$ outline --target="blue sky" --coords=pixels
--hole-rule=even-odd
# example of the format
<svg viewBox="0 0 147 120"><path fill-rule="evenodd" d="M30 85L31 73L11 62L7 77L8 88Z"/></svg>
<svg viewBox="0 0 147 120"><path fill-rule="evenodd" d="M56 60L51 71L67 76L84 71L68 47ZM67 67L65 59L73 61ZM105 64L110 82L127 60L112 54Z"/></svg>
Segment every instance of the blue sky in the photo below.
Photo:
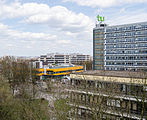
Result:
<svg viewBox="0 0 147 120"><path fill-rule="evenodd" d="M97 22L96 17L98 14L106 17L104 22L110 25L125 24L139 22L143 22L147 21L147 0L0 0L0 56L8 55L21 56L39 56L40 54L44 54L56 52L61 53L79 53L88 54L92 55L92 31L95 26Z"/></svg>

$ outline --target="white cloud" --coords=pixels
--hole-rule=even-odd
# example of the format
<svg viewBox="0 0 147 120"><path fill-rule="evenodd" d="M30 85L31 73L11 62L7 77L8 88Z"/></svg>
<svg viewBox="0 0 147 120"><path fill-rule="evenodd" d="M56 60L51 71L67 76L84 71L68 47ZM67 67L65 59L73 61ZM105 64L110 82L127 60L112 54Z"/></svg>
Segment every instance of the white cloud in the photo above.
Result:
<svg viewBox="0 0 147 120"><path fill-rule="evenodd" d="M32 41L33 39L33 41L42 40L47 40L49 41L54 40L56 39L56 35L47 34L43 33L39 33L25 32L14 30L12 29L8 26L1 23L0 24L0 35L1 35L0 37L10 38L10 40L17 40L17 42L22 40L23 41L28 40ZM3 40L2 38L1 41Z"/></svg>
<svg viewBox="0 0 147 120"><path fill-rule="evenodd" d="M134 11L128 11L124 9L119 10L121 11L115 12L117 13L110 16L112 17L108 18L110 19L105 22L109 24L111 25L114 25L127 24L141 22L146 22L147 20L147 16L146 9L141 9Z"/></svg>
<svg viewBox="0 0 147 120"><path fill-rule="evenodd" d="M126 4L130 3L128 4L133 3L140 3L147 2L147 0L61 0L64 2L72 2L76 3L81 6L97 7L110 7L118 5Z"/></svg>
<svg viewBox="0 0 147 120"><path fill-rule="evenodd" d="M50 27L52 28L56 28L58 30L74 32L84 31L85 29L89 29L93 24L94 22L87 16L82 13L79 13L77 14L73 12L62 6L58 6L50 7L46 4L28 3L22 4L19 2L15 2L7 5L3 3L0 7L0 19L11 18L23 18L23 22L24 21L30 24L46 24Z"/></svg>
<svg viewBox="0 0 147 120"><path fill-rule="evenodd" d="M19 22L18 25L20 30L21 29L26 31L30 30L24 25L29 24L27 25L28 27L30 23L31 29L31 31L36 28L40 28L36 25L42 25L42 32L41 33L31 32L25 32L18 30L13 30L15 29L13 28L17 29L17 27L10 27L6 25L0 23L0 41L3 45L4 46L0 48L0 54L8 53L21 54L38 54L38 55L44 52L45 53L49 52L49 50L56 52L61 52L59 51L68 52L74 52L78 51L79 52L83 52L91 54L92 48L91 50L92 42L90 45L89 43L92 39L92 30L94 26L94 22L87 16L82 13L76 13L62 6L56 6L50 7L46 4L30 3L25 3L23 4L19 2L12 2L14 3L0 4L0 20L2 21L7 20L11 20L11 19L15 21L15 18L18 18ZM6 49L9 47L13 48L13 50L9 51ZM43 26L48 26L48 28L43 29L45 28ZM80 47L84 45L83 49ZM22 23L23 24L22 28L21 27ZM32 28L34 25L36 27ZM89 50L86 49L89 48Z"/></svg>
<svg viewBox="0 0 147 120"><path fill-rule="evenodd" d="M57 43L62 44L68 44L72 42L69 40L58 40Z"/></svg>
<svg viewBox="0 0 147 120"><path fill-rule="evenodd" d="M0 51L0 55L32 55L38 55L42 50L42 48L46 48L46 50L51 46L55 46L55 44L54 44L57 39L56 35L47 34L43 33L26 32L15 30L13 30L12 27L8 26L9 25L5 25L1 23L0 24L0 45L1 43Z"/></svg>
<svg viewBox="0 0 147 120"><path fill-rule="evenodd" d="M26 19L26 22L29 23L31 23L46 24L50 27L60 31L68 31L74 33L80 32L81 31L85 32L85 30L90 29L93 25L93 21L87 16L82 13L77 14L71 11L64 7L60 6L56 6L51 8L45 13L41 14L36 14L31 16Z"/></svg>
<svg viewBox="0 0 147 120"><path fill-rule="evenodd" d="M0 4L0 16L2 16L2 18L10 18L21 17L25 17L30 16L35 14L39 14L39 13L41 14L46 12L46 10L47 12L49 8L48 5L44 4L30 3L21 4L20 2L11 2L13 3L5 4Z"/></svg>
<svg viewBox="0 0 147 120"><path fill-rule="evenodd" d="M84 33L79 35L79 34L74 38L70 36L76 33L67 33L69 34L69 38L68 35L61 33L63 36L58 35L54 35L42 33L24 32L16 30L13 30L13 28L7 25L0 23L0 44L2 45L0 48L0 55L36 55L45 54L49 52L61 52L61 51L65 53L70 52L82 52L86 54L87 52L90 54L91 54L92 48L88 46L91 46L88 41L92 39L92 37L90 38L85 38L87 37ZM87 51L87 49L88 48L91 50ZM84 44L84 47L80 47L83 46Z"/></svg>

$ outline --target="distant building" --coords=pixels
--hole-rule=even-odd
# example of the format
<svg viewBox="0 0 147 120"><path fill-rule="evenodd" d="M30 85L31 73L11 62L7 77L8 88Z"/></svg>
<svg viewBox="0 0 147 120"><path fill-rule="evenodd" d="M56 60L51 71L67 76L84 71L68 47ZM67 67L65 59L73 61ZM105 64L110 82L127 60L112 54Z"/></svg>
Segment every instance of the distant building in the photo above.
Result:
<svg viewBox="0 0 147 120"><path fill-rule="evenodd" d="M124 70L138 71L143 70L147 71L147 22L141 22L143 23L138 23L122 25L110 26L107 25L102 23L96 25L96 26L93 30L93 69L96 70L115 70L119 71Z"/></svg>
<svg viewBox="0 0 147 120"><path fill-rule="evenodd" d="M70 56L69 55L59 54L50 54L46 55L42 55L39 57L39 61L42 61L43 63L52 64L65 64L70 63Z"/></svg>
<svg viewBox="0 0 147 120"><path fill-rule="evenodd" d="M42 62L43 65L56 64L76 64L84 62L89 61L91 60L91 56L89 55L75 54L66 55L68 54L62 54L54 53L56 54L52 53L54 54L41 55L38 60L38 62Z"/></svg>
<svg viewBox="0 0 147 120"><path fill-rule="evenodd" d="M89 55L75 54L76 55L71 55L71 63L73 64L82 63L88 61L92 60L91 59L91 56Z"/></svg>

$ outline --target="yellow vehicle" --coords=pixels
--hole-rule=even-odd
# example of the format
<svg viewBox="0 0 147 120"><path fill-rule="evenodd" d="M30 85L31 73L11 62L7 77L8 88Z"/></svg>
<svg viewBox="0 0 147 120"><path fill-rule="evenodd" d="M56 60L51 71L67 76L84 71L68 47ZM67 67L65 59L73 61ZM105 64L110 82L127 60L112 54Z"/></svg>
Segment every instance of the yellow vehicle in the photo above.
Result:
<svg viewBox="0 0 147 120"><path fill-rule="evenodd" d="M83 72L84 68L83 66L57 66L59 67L49 68L45 68L47 69L43 68L37 69L38 73L37 75L40 76L63 76L68 75L72 72Z"/></svg>

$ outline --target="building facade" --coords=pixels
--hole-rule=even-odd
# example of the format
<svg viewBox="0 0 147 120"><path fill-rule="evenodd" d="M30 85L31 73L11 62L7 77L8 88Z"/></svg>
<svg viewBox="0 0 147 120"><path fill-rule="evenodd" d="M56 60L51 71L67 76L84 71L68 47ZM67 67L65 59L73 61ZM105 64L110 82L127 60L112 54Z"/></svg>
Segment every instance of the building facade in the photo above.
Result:
<svg viewBox="0 0 147 120"><path fill-rule="evenodd" d="M76 54L72 54L71 57L71 62L72 64L83 63L91 60L91 56L89 55Z"/></svg>
<svg viewBox="0 0 147 120"><path fill-rule="evenodd" d="M39 61L42 61L45 65L45 63L48 64L69 64L70 62L70 56L69 55L59 54L49 54L47 55L42 55L39 57Z"/></svg>
<svg viewBox="0 0 147 120"><path fill-rule="evenodd" d="M136 72L132 72L128 73L127 71L122 72L114 71L87 71L87 72L76 74L71 74L70 77L71 78L70 82L71 88L70 86L67 90L69 94L69 104L71 107L70 118L81 120L146 120L147 118L147 81L146 76L144 73L140 73L136 74Z"/></svg>
<svg viewBox="0 0 147 120"><path fill-rule="evenodd" d="M147 70L147 22L144 22L140 23L128 24L124 25L110 26L101 23L97 25L96 26L93 30L93 66L94 70L129 70L134 71Z"/></svg>
<svg viewBox="0 0 147 120"><path fill-rule="evenodd" d="M69 54L71 55L63 54L48 54L46 55L41 55L38 60L38 61L42 61L43 63L43 65L52 64L75 64L82 63L88 61L92 60L91 59L91 56L90 55L76 54Z"/></svg>

